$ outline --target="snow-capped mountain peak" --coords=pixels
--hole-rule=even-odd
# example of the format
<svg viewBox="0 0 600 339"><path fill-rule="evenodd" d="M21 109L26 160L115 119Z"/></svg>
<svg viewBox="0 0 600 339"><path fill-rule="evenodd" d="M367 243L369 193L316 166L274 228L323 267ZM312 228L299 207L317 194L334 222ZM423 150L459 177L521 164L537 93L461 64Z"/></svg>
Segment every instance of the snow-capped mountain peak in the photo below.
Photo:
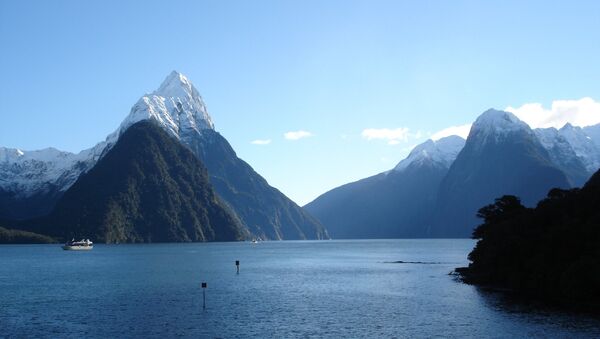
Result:
<svg viewBox="0 0 600 339"><path fill-rule="evenodd" d="M467 139L467 144L473 145L477 149L482 150L483 145L487 144L488 142L497 143L510 138L516 134L526 135L531 138L536 138L534 133L528 125L513 114L509 112L492 109L489 109L480 115L473 124Z"/></svg>
<svg viewBox="0 0 600 339"><path fill-rule="evenodd" d="M121 124L117 130L112 133L104 140L92 148L80 152L76 154L62 151L52 148L34 151L25 151L0 147L0 190L11 192L18 196L26 197L38 192L53 190L65 191L74 183L81 173L85 172L94 166L97 161L116 143L120 135L129 127L139 121L149 119L156 120L168 133L181 140L186 140L207 129L215 129L212 120L201 97L195 87L183 74L173 71L167 77L156 91L141 97Z"/></svg>
<svg viewBox="0 0 600 339"><path fill-rule="evenodd" d="M503 133L525 129L530 129L528 125L513 114L509 112L492 109L488 109L477 118L472 127L471 132L492 131L496 133Z"/></svg>
<svg viewBox="0 0 600 339"><path fill-rule="evenodd" d="M401 171L407 168L411 165L417 165L429 163L449 168L450 166L464 146L465 140L458 136L453 135L434 141L430 139L421 144L416 146L405 159L400 162L394 169L396 171Z"/></svg>
<svg viewBox="0 0 600 339"><path fill-rule="evenodd" d="M130 114L124 120L118 130L116 135L108 138L115 139L130 126L139 121L149 119L157 121L165 130L178 139L189 137L206 129L214 129L214 124L199 93L186 76L173 70L166 78L157 90L140 98L131 110Z"/></svg>
<svg viewBox="0 0 600 339"><path fill-rule="evenodd" d="M172 71L165 79L157 90L152 93L153 94L165 97L188 97L190 98L194 96L199 97L199 94L190 81L186 76L176 71Z"/></svg>

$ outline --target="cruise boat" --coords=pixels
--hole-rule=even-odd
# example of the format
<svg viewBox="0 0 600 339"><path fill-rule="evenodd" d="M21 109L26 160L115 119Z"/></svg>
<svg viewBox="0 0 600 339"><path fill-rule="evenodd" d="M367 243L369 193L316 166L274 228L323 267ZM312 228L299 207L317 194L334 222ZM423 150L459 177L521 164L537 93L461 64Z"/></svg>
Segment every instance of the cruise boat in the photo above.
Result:
<svg viewBox="0 0 600 339"><path fill-rule="evenodd" d="M65 250L89 250L93 249L93 242L88 239L83 239L79 241L75 241L75 239L71 239L73 240L67 242L62 248Z"/></svg>

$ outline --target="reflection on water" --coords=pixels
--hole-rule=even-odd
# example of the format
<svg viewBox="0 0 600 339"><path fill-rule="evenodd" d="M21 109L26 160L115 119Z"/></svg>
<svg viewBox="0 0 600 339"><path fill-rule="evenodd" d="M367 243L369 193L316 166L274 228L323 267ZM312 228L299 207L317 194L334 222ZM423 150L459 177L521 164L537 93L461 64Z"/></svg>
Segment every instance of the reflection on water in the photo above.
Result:
<svg viewBox="0 0 600 339"><path fill-rule="evenodd" d="M505 292L501 292L493 289L482 287L474 287L481 299L488 308L518 317L522 317L533 323L544 324L551 322L561 327L586 330L597 333L600 322L600 315L582 310L576 309L565 309L553 304L545 303L541 301Z"/></svg>
<svg viewBox="0 0 600 339"><path fill-rule="evenodd" d="M219 337L253 336L258 337L428 337L436 335L456 337L506 337L523 336L546 337L600 336L600 322L593 317L528 307L507 301L500 296L456 281L449 273L456 267L467 265L466 256L475 243L471 240L362 240L348 241L180 244L130 245L98 245L89 253L66 252L55 246L0 246L0 329L7 336L62 337L85 333L85 337L162 336ZM202 310L202 292L199 284L207 281L206 310ZM235 260L240 260L240 275L236 274Z"/></svg>

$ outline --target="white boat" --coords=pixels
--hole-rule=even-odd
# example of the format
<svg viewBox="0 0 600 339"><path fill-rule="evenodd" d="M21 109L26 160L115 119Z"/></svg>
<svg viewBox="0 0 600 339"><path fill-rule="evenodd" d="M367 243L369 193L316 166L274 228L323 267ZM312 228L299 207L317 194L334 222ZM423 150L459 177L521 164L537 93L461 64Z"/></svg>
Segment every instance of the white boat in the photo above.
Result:
<svg viewBox="0 0 600 339"><path fill-rule="evenodd" d="M87 250L92 250L93 248L93 242L88 239L83 239L79 241L75 241L73 238L72 240L67 242L62 248L65 250L74 250L78 251Z"/></svg>

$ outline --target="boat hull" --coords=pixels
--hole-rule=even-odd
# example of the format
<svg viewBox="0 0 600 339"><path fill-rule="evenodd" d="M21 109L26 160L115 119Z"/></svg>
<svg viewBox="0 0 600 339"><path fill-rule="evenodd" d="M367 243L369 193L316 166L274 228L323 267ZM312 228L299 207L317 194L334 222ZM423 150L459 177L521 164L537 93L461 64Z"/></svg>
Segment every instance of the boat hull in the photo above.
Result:
<svg viewBox="0 0 600 339"><path fill-rule="evenodd" d="M62 246L63 250L80 251L88 251L93 249L93 246L73 246L66 245Z"/></svg>

